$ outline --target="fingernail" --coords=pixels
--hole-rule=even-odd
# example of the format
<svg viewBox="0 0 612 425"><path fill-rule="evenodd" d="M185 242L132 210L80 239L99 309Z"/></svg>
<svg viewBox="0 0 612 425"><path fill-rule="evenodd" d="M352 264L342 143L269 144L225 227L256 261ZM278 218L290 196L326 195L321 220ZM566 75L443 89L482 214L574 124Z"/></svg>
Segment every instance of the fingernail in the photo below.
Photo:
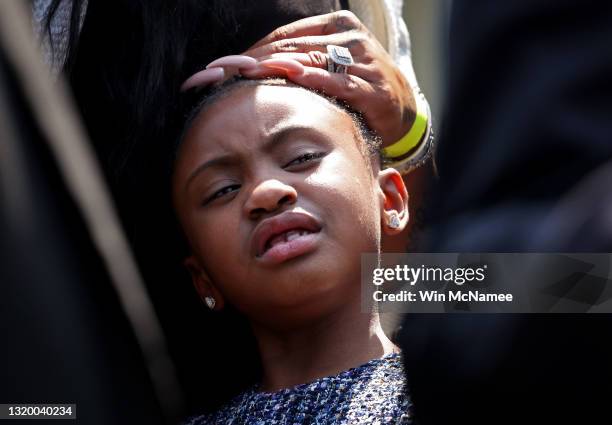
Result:
<svg viewBox="0 0 612 425"><path fill-rule="evenodd" d="M186 80L181 86L180 91L183 92L188 90L194 87L200 87L208 85L212 83L217 82L223 79L225 75L225 71L221 68L212 68L203 70L193 75Z"/></svg>
<svg viewBox="0 0 612 425"><path fill-rule="evenodd" d="M217 59L213 61L206 66L207 69L215 67L231 67L244 68L246 69L255 67L257 64L257 60L251 57L242 55L229 55Z"/></svg>
<svg viewBox="0 0 612 425"><path fill-rule="evenodd" d="M270 68L282 69L290 73L296 73L300 74L304 72L304 66L300 62L290 59L278 59L272 58L259 62L259 65Z"/></svg>

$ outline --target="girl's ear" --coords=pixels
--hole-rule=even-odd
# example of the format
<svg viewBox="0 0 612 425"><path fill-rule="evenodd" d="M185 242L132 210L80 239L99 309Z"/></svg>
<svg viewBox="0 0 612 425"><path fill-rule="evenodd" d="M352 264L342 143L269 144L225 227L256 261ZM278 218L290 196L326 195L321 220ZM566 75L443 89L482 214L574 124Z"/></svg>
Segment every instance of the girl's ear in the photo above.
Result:
<svg viewBox="0 0 612 425"><path fill-rule="evenodd" d="M217 288L214 285L208 275L200 265L197 259L192 255L185 259L183 263L190 273L192 280L192 282L202 301L212 310L218 311L222 309L224 305L224 298Z"/></svg>
<svg viewBox="0 0 612 425"><path fill-rule="evenodd" d="M389 235L395 235L400 233L407 225L409 218L408 201L409 197L403 180L399 172L392 168L388 168L381 170L378 174L378 180L382 223L382 227L385 233Z"/></svg>

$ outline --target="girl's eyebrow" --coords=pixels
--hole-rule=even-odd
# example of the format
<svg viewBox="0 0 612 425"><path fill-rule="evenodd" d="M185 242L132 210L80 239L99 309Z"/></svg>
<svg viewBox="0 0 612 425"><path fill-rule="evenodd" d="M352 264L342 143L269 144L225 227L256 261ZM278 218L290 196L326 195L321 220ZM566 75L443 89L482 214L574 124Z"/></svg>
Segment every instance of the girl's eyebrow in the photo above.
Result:
<svg viewBox="0 0 612 425"><path fill-rule="evenodd" d="M225 154L212 159L205 162L199 165L190 175L185 183L184 190L187 191L188 187L198 175L199 175L207 169L214 167L219 167L232 165L237 162L236 155L229 154Z"/></svg>
<svg viewBox="0 0 612 425"><path fill-rule="evenodd" d="M272 152L281 145L291 140L290 136L298 132L307 132L315 134L320 134L314 127L299 125L290 125L274 131L261 146L260 150L267 153ZM228 166L236 164L237 160L237 155L231 154L225 154L207 161L199 165L190 175L185 183L184 190L187 191L189 185L196 177L207 169L214 167Z"/></svg>
<svg viewBox="0 0 612 425"><path fill-rule="evenodd" d="M274 151L278 146L291 140L290 135L291 137L294 133L301 132L318 133L318 131L313 127L301 125L288 125L279 129L275 129L272 133L262 145L260 149L264 152L268 153Z"/></svg>

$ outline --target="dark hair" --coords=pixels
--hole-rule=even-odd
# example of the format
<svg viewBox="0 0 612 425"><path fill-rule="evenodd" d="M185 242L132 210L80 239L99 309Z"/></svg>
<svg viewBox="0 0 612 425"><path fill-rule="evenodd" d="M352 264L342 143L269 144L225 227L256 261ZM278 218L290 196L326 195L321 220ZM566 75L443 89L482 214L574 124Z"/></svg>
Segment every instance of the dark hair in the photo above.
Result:
<svg viewBox="0 0 612 425"><path fill-rule="evenodd" d="M79 105L94 142L102 145L102 159L114 174L121 175L136 145L149 150L152 142L163 143L175 131L179 102L179 86L186 77L201 69L210 60L237 43L239 30L234 3L221 0L117 0L110 2L101 1L70 0L71 6L63 70L70 79ZM116 105L114 112L122 120L109 138L99 128L98 111ZM52 38L52 26L63 0L51 0L43 22L43 31L48 35L52 51L59 49L57 38ZM101 100L106 103L99 109L96 103ZM166 153L163 146L159 154Z"/></svg>
<svg viewBox="0 0 612 425"><path fill-rule="evenodd" d="M185 110L188 111L179 136L175 144L175 154L196 117L213 104L239 88L260 86L264 85L273 86L294 87L314 93L324 98L349 116L353 121L356 139L361 152L366 159L370 159L369 163L379 167L382 162L381 151L381 139L374 131L369 128L362 114L354 110L346 103L319 91L298 85L282 78L271 78L260 80L252 80L239 77L234 77L217 86L212 87L186 101Z"/></svg>

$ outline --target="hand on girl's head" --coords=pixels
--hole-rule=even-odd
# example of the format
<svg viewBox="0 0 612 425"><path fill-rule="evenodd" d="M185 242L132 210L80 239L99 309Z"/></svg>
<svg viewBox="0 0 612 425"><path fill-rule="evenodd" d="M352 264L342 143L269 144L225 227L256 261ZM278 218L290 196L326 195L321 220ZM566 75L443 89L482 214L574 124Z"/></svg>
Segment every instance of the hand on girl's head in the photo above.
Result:
<svg viewBox="0 0 612 425"><path fill-rule="evenodd" d="M398 211L404 226L407 219L407 197L401 178L396 178L394 170L379 171L377 159L364 148L363 134L347 112L320 95L292 85L242 81L204 107L189 124L178 152L173 177L173 195L176 211L193 252L188 262L195 286L203 297L211 295L232 304L248 317L259 321L289 324L333 311L349 297L360 296L360 253L378 251L381 227L387 229L384 219L389 210Z"/></svg>
<svg viewBox="0 0 612 425"><path fill-rule="evenodd" d="M275 76L285 77L297 84L324 92L347 102L355 109L363 112L367 123L382 137L384 146L394 143L407 133L414 121L416 112L415 94L398 66L377 39L359 19L355 14L345 9L331 13L305 18L276 29L243 53L258 60L259 66L246 69L243 75L253 78L261 78ZM327 71L328 60L326 54L328 45L347 46L355 62L346 74Z"/></svg>
<svg viewBox="0 0 612 425"><path fill-rule="evenodd" d="M362 112L370 127L380 135L385 146L393 144L408 132L415 120L417 109L414 91L397 65L376 38L352 12L342 10L327 14L305 18L279 28L263 38L241 55L231 55L216 60L208 65L207 69L196 74L183 84L182 89L218 83L238 73L249 78L284 77L299 85L324 92L347 102L355 109ZM326 53L328 44L348 47L355 62L346 73L327 72L328 59Z"/></svg>

